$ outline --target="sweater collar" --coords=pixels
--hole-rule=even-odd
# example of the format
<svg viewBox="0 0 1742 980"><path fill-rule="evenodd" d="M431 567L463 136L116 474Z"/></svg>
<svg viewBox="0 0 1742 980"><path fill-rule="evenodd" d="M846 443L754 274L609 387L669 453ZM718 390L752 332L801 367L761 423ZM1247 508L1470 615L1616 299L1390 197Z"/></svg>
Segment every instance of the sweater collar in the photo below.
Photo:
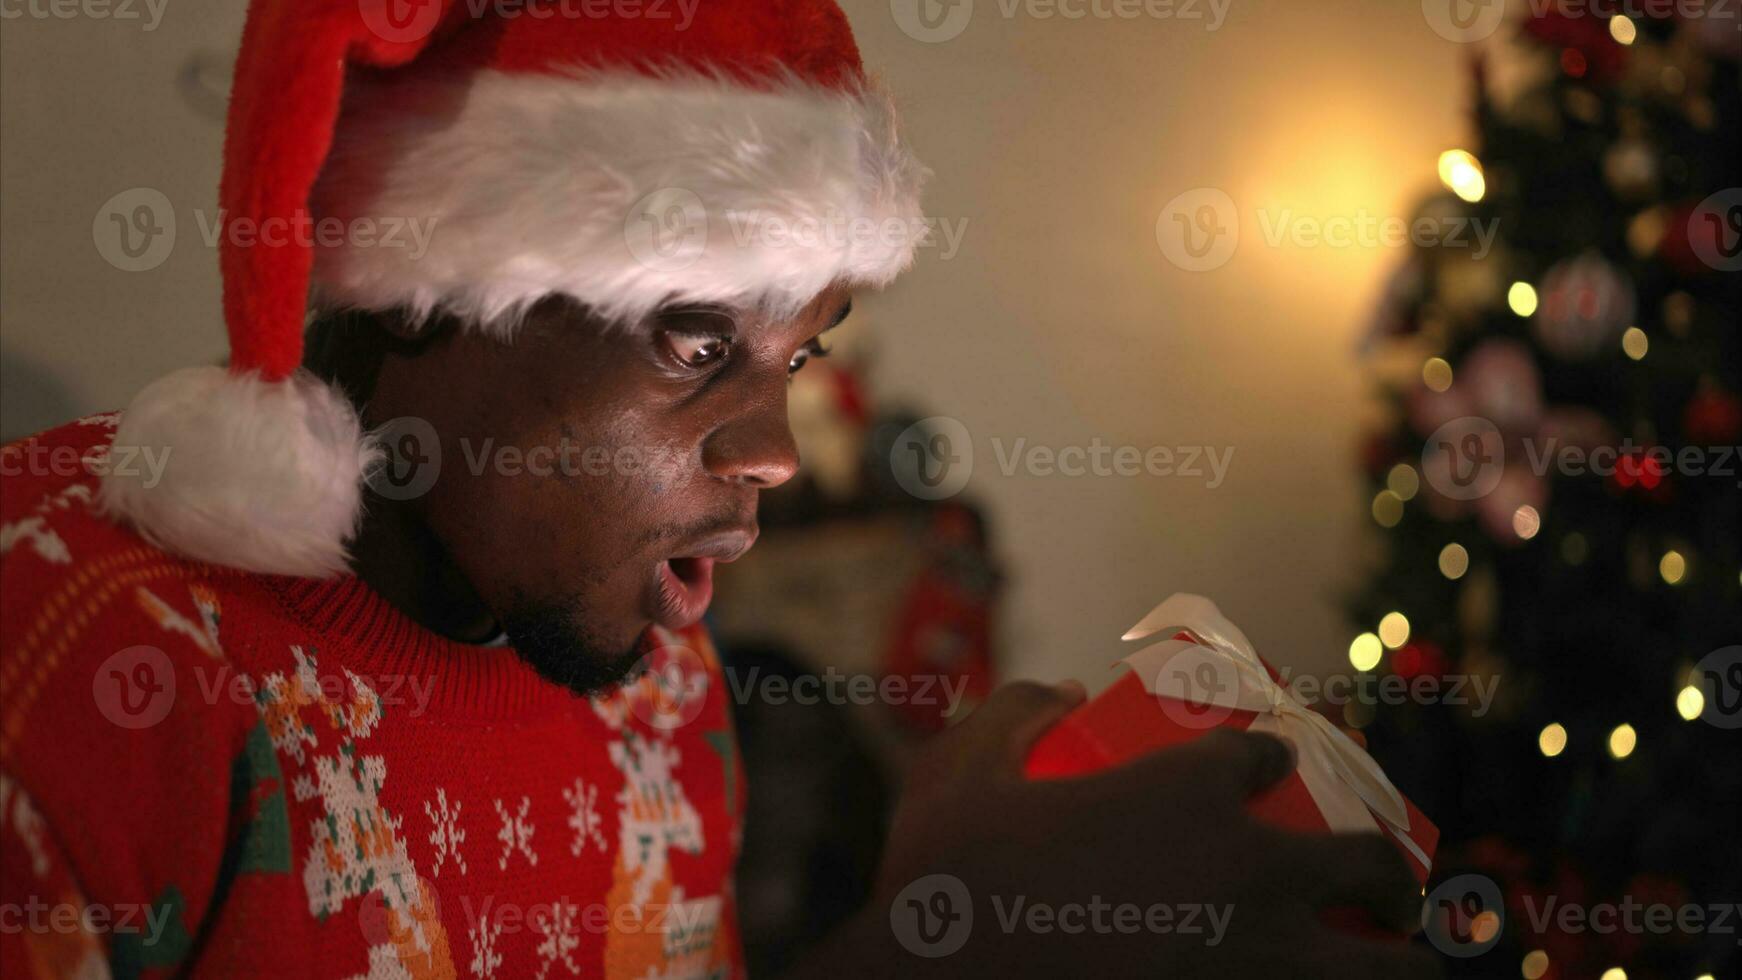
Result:
<svg viewBox="0 0 1742 980"><path fill-rule="evenodd" d="M353 574L327 579L265 576L266 588L293 619L322 638L312 643L323 665L336 662L370 682L385 697L382 687L397 687L401 702L415 707L425 696L424 710L433 716L466 716L498 720L528 720L551 711L584 706L587 700L540 676L506 645L472 645L448 639L414 622Z"/></svg>

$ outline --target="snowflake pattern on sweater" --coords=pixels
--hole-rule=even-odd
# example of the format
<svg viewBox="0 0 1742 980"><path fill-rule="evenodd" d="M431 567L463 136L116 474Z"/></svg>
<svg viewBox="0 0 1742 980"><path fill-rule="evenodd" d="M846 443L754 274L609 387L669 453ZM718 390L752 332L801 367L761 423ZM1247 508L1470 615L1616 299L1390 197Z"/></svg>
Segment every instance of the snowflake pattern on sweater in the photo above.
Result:
<svg viewBox="0 0 1742 980"><path fill-rule="evenodd" d="M454 644L417 627L354 578L320 581L261 576L173 558L96 512L94 464L105 457L117 416L97 416L0 448L8 458L0 520L0 893L0 901L39 911L42 922L0 935L0 972L9 977L317 976L351 978L740 977L731 885L742 798L720 667L705 631L651 631L646 652L660 668L600 698L580 699L545 682L505 649ZM56 914L79 928L51 929Z"/></svg>

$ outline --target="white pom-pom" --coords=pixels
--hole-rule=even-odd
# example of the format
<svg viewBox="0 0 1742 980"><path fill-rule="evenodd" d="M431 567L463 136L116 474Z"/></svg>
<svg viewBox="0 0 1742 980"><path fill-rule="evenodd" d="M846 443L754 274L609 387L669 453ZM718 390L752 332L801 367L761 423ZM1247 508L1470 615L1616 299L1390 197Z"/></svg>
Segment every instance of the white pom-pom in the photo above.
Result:
<svg viewBox="0 0 1742 980"><path fill-rule="evenodd" d="M303 371L278 383L212 366L183 369L149 384L122 414L98 499L105 512L129 523L153 544L180 556L255 572L325 578L347 570L346 542L356 531L362 515L363 481L382 455L361 429L357 415L342 393ZM119 465L130 457L138 465Z"/></svg>

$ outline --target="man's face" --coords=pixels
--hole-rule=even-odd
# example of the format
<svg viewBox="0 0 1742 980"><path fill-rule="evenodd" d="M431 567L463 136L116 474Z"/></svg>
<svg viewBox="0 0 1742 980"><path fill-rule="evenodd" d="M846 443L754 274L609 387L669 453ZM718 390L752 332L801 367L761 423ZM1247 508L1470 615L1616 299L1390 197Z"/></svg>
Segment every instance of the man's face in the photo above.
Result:
<svg viewBox="0 0 1742 980"><path fill-rule="evenodd" d="M711 598L713 566L741 556L755 541L758 492L789 480L799 461L785 411L789 375L822 350L818 336L845 316L850 294L841 286L824 292L790 320L704 305L674 305L636 326L598 323L571 302L551 301L534 310L511 344L456 330L413 357L387 357L366 411L370 426L411 415L429 422L441 439L440 475L427 493L409 503L521 652L548 677L586 692L618 680L632 663L639 639L651 623L679 629L700 620Z"/></svg>

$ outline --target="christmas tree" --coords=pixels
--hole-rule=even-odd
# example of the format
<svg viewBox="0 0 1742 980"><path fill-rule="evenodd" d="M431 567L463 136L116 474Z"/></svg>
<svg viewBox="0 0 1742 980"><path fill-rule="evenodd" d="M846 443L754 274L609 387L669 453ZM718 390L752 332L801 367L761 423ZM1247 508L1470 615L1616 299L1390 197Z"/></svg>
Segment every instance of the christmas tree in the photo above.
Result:
<svg viewBox="0 0 1742 980"><path fill-rule="evenodd" d="M1401 696L1354 699L1342 709L1347 723L1365 728L1376 757L1445 834L1423 919L1452 976L1574 978L1742 976L1742 920L1722 907L1742 901L1742 654L1742 328L1742 38L1736 12L1707 5L1539 5L1472 57L1473 120L1467 148L1447 150L1438 163L1444 188L1422 204L1416 220L1432 227L1492 229L1488 249L1473 235L1449 235L1412 253L1387 290L1368 351L1384 411L1362 450L1376 540L1373 568L1350 603L1353 667Z"/></svg>

